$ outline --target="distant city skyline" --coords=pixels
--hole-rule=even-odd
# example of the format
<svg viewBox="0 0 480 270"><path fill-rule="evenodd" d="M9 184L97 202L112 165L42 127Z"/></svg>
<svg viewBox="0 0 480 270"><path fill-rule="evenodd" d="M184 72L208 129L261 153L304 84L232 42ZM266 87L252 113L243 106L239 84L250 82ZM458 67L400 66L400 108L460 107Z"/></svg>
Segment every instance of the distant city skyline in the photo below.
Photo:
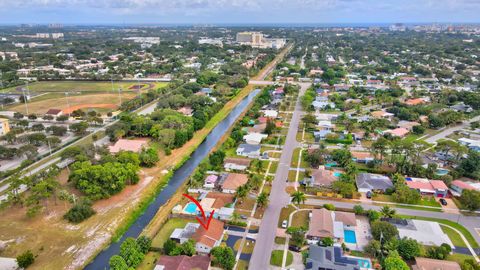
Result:
<svg viewBox="0 0 480 270"><path fill-rule="evenodd" d="M405 23L428 23L432 22L449 23L479 23L480 0L390 0L386 1L364 0L95 0L27 0L23 1L9 0L0 0L0 24L14 24L25 23L44 24L51 23L74 24L202 24L241 24L245 25L266 24L348 24L357 23L370 24L375 23L379 24L400 22Z"/></svg>

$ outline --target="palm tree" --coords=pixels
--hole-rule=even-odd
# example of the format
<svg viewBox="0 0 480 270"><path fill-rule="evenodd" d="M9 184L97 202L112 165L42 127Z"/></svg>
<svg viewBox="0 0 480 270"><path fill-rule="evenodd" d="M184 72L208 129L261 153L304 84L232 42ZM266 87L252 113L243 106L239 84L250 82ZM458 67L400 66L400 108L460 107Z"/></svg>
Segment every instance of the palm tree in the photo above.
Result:
<svg viewBox="0 0 480 270"><path fill-rule="evenodd" d="M389 207L389 206L386 206L382 207L380 211L382 215L383 216L387 218L393 218L395 216L396 212L396 210Z"/></svg>
<svg viewBox="0 0 480 270"><path fill-rule="evenodd" d="M246 186L244 185L240 186L239 186L236 191L235 198L239 200L240 202L241 203L243 199L247 196L248 192L248 190Z"/></svg>
<svg viewBox="0 0 480 270"><path fill-rule="evenodd" d="M306 199L306 197L304 193L300 191L297 191L293 193L291 197L292 197L292 202L297 204L304 203Z"/></svg>
<svg viewBox="0 0 480 270"><path fill-rule="evenodd" d="M256 201L259 207L262 208L266 206L267 205L268 205L269 200L267 194L264 192L263 192L259 194Z"/></svg>
<svg viewBox="0 0 480 270"><path fill-rule="evenodd" d="M235 211L232 215L232 220L233 222L237 222L240 218L240 214L236 212Z"/></svg>

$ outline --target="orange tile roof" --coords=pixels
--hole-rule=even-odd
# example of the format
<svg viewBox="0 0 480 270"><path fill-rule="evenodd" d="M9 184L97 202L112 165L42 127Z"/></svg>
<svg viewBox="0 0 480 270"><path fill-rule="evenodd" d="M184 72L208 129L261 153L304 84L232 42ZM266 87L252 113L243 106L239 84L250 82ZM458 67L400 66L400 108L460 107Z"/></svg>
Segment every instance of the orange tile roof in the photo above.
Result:
<svg viewBox="0 0 480 270"><path fill-rule="evenodd" d="M461 268L457 262L450 261L440 260L425 258L415 257L416 265L412 266L412 269L417 270L461 270Z"/></svg>
<svg viewBox="0 0 480 270"><path fill-rule="evenodd" d="M109 146L109 151L112 153L117 153L121 151L126 151L139 152L143 147L147 145L148 141L147 139L135 139L131 140L127 139L119 139L113 146Z"/></svg>
<svg viewBox="0 0 480 270"><path fill-rule="evenodd" d="M425 100L422 98L417 98L415 99L410 99L405 101L405 104L410 105L417 105L425 103Z"/></svg>
<svg viewBox="0 0 480 270"><path fill-rule="evenodd" d="M309 228L307 235L315 237L333 237L334 230L333 229L333 220L330 211L324 208L320 209L312 209L312 218L310 219Z"/></svg>
<svg viewBox="0 0 480 270"><path fill-rule="evenodd" d="M202 226L199 227L196 231L192 237L192 239L199 243L201 243L209 247L214 247L216 242L222 239L224 230L224 222L214 219L212 219L209 226L208 230L207 230Z"/></svg>
<svg viewBox="0 0 480 270"><path fill-rule="evenodd" d="M222 189L236 190L238 187L243 185L247 183L248 181L248 176L244 174L233 173L229 173L222 185Z"/></svg>

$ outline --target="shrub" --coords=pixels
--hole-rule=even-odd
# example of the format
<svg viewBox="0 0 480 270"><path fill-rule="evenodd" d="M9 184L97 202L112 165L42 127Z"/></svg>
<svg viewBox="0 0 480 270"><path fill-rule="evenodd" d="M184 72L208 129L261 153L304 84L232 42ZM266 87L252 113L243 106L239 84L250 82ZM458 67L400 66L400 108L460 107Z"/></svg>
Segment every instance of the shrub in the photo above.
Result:
<svg viewBox="0 0 480 270"><path fill-rule="evenodd" d="M20 268L26 268L32 264L34 263L35 258L33 254L30 250L27 250L16 258L17 263Z"/></svg>
<svg viewBox="0 0 480 270"><path fill-rule="evenodd" d="M78 223L88 218L96 213L93 209L91 201L87 199L84 199L74 205L64 216L64 218L70 222L74 223Z"/></svg>
<svg viewBox="0 0 480 270"><path fill-rule="evenodd" d="M332 204L324 204L323 207L328 210L333 211L335 210L335 206Z"/></svg>

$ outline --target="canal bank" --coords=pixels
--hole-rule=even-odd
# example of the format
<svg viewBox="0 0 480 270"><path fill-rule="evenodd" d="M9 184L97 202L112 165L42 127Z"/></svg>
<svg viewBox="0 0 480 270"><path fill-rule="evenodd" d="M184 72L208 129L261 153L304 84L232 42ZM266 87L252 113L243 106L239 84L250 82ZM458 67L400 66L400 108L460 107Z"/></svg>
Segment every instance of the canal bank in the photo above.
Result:
<svg viewBox="0 0 480 270"><path fill-rule="evenodd" d="M95 257L92 262L85 267L85 269L104 269L108 268L108 262L111 256L118 254L121 243L128 237L138 237L155 216L159 208L168 202L171 198L183 184L198 165L209 153L217 144L222 137L230 128L241 114L246 110L255 97L259 92L259 90L253 90L246 95L228 114L225 118L218 123L205 138L203 141L190 156L188 160L174 172L167 185L160 191L146 208L144 212L134 221L121 237L119 241L112 243ZM219 112L217 117L222 117Z"/></svg>

